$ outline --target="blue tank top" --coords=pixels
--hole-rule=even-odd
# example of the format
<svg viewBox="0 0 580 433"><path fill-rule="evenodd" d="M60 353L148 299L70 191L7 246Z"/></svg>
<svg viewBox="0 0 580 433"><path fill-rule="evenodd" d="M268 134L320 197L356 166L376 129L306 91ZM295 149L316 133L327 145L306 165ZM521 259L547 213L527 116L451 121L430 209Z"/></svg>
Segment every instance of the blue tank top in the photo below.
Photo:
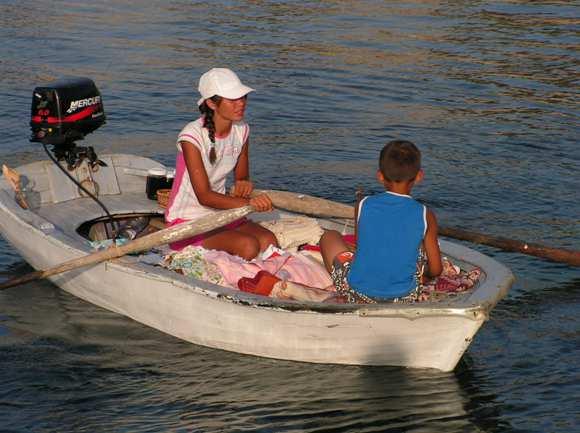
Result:
<svg viewBox="0 0 580 433"><path fill-rule="evenodd" d="M357 240L357 250L347 280L352 288L370 297L394 298L408 295L416 286L416 268L420 247L426 231L426 207L409 196L388 192L368 197L361 202L358 217Z"/></svg>

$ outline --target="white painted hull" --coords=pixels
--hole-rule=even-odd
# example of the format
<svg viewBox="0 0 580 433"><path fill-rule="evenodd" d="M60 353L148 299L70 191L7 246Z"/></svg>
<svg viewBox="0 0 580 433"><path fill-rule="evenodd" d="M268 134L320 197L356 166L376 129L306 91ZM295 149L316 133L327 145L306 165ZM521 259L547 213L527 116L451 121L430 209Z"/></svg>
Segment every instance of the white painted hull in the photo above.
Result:
<svg viewBox="0 0 580 433"><path fill-rule="evenodd" d="M272 358L318 363L401 366L449 371L454 368L494 305L507 291L513 280L511 273L497 262L470 249L442 241L442 249L453 256L482 267L487 276L483 285L466 301L457 305L441 305L427 304L405 305L394 304L359 306L298 304L291 302L278 302L187 278L160 268L148 268L130 259L123 259L73 271L50 278L54 283L68 292L91 303L126 316L168 334L196 344L240 353ZM0 232L35 269L45 269L88 253L77 246L66 243L66 236L61 236L55 231L46 233L18 217L21 210L4 200L10 194L4 194L0 204Z"/></svg>

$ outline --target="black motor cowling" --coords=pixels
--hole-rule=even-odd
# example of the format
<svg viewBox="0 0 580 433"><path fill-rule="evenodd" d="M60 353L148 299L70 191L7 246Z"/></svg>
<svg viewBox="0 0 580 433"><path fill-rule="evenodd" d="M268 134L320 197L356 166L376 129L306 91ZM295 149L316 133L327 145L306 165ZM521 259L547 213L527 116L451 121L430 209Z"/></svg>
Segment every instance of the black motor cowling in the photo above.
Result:
<svg viewBox="0 0 580 433"><path fill-rule="evenodd" d="M106 119L101 95L91 78L74 78L62 79L43 86L36 87L33 92L30 123L32 134L30 141L39 142L45 145L50 144L54 146L53 150L58 160L66 160L70 168L76 166L82 159L87 158L93 163L99 162L92 148L77 147L74 142L82 139L105 123Z"/></svg>
<svg viewBox="0 0 580 433"><path fill-rule="evenodd" d="M43 86L36 87L33 92L30 124L32 131L31 141L40 142L57 146L69 143L82 139L105 123L105 115L101 95L93 81L87 78L72 78L60 80Z"/></svg>

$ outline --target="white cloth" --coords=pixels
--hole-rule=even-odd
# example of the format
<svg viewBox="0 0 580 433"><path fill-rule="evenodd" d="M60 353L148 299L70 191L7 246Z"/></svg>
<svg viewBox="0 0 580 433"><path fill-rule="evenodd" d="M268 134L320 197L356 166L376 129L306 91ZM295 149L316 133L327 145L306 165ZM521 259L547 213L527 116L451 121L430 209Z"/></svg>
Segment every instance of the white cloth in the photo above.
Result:
<svg viewBox="0 0 580 433"><path fill-rule="evenodd" d="M316 219L302 216L295 216L277 220L260 222L260 225L272 232L276 237L281 248L291 252L295 252L299 246L306 244L317 245L324 232Z"/></svg>

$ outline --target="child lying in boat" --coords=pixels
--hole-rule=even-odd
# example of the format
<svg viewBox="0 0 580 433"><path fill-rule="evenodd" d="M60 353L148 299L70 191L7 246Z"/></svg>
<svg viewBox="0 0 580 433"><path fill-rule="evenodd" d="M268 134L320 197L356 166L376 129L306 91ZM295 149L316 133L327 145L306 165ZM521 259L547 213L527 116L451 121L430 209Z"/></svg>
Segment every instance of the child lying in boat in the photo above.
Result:
<svg viewBox="0 0 580 433"><path fill-rule="evenodd" d="M320 241L321 251L326 268L330 272L337 291L346 297L349 302L367 303L417 300L422 277L436 277L442 273L442 263L437 236L437 223L434 213L415 200L410 195L412 188L423 179L424 175L421 165L421 154L417 147L409 141L395 140L386 144L380 154L377 178L387 191L383 193L363 198L355 211L357 247L356 253L351 252L339 232L326 231ZM427 261L426 270L422 258L424 251Z"/></svg>

